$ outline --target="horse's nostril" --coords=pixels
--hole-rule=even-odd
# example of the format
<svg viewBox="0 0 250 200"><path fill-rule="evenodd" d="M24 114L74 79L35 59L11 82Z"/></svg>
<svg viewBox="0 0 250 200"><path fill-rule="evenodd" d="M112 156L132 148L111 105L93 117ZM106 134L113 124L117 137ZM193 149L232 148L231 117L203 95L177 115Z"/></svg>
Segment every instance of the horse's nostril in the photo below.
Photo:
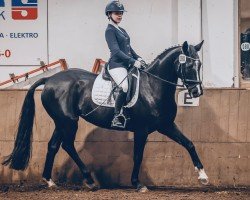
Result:
<svg viewBox="0 0 250 200"><path fill-rule="evenodd" d="M192 88L191 91L192 97L196 98L200 96L200 93L198 88L196 87Z"/></svg>

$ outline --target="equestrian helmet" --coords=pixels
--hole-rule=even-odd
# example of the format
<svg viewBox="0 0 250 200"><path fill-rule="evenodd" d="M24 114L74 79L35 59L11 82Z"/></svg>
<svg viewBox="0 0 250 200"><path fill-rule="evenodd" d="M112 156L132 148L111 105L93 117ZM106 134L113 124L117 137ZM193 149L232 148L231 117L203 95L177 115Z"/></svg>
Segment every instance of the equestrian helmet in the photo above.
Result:
<svg viewBox="0 0 250 200"><path fill-rule="evenodd" d="M109 12L125 12L125 10L123 4L122 4L117 0L113 1L112 1L106 6L105 13L108 17Z"/></svg>

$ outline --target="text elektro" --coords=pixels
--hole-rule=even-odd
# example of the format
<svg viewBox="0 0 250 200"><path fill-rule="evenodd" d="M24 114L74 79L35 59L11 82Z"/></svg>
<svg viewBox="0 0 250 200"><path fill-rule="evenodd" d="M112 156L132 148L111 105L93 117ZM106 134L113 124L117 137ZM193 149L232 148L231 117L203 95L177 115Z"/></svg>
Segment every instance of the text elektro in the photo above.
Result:
<svg viewBox="0 0 250 200"><path fill-rule="evenodd" d="M38 33L10 33L10 38L18 38L16 39L21 38L38 38Z"/></svg>

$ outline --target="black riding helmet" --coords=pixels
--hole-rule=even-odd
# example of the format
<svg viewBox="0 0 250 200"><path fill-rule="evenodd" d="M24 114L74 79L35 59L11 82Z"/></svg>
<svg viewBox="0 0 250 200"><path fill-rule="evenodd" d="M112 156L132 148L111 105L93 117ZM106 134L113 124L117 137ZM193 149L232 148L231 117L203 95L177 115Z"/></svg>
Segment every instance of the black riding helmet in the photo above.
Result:
<svg viewBox="0 0 250 200"><path fill-rule="evenodd" d="M105 12L106 16L108 16L110 12L125 12L125 10L123 4L122 4L117 0L113 1L111 1L106 7Z"/></svg>

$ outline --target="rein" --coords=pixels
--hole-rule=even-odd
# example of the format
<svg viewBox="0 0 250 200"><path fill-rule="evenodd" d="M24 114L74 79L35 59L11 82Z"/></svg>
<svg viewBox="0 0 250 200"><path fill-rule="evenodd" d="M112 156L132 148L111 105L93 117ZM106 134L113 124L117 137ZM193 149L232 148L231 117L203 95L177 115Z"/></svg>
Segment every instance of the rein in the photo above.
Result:
<svg viewBox="0 0 250 200"><path fill-rule="evenodd" d="M185 86L183 83L182 85L178 84L175 83L161 78L147 71L145 71L141 69L139 69L140 71L152 76L157 79L162 81L163 82L168 83L168 84L180 87L185 87Z"/></svg>

